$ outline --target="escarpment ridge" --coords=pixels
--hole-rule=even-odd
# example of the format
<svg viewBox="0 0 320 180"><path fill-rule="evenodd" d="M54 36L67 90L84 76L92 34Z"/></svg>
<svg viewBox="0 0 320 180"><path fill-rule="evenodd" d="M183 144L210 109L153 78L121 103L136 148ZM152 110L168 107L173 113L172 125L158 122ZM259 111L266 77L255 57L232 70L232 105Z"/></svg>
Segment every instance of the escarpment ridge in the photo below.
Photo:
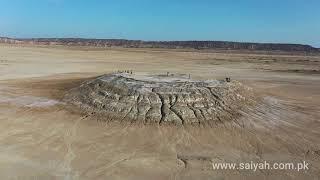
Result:
<svg viewBox="0 0 320 180"><path fill-rule="evenodd" d="M146 41L138 40L116 39L95 39L73 38L16 38L0 37L0 43L19 44L47 45L81 46L104 47L114 47L137 48L156 48L179 49L184 49L188 48L195 49L206 49L229 50L244 50L271 51L298 52L320 52L320 50L316 48L309 45L296 44L276 43L258 43L242 42L220 41Z"/></svg>

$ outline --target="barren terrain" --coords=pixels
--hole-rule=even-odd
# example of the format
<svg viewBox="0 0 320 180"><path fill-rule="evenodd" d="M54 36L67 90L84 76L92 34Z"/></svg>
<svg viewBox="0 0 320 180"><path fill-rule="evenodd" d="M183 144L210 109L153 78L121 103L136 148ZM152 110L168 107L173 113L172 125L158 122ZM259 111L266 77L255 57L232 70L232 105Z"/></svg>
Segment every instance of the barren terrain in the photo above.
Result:
<svg viewBox="0 0 320 180"><path fill-rule="evenodd" d="M110 48L104 50L100 48L74 48L0 44L0 179L147 179L265 179L319 179L320 173L320 56L251 53L190 51L176 50ZM252 112L246 113L234 123L220 124L214 127L172 126L124 124L100 120L93 115L69 110L62 101L66 92L87 80L103 74L114 72L119 70L131 70L135 72L160 74L173 73L190 74L193 79L223 79L228 76L250 87L268 103L257 105ZM212 170L212 162L260 162L265 160L271 162L295 162L308 161L310 169L305 171L285 170L259 170L255 172L248 170Z"/></svg>

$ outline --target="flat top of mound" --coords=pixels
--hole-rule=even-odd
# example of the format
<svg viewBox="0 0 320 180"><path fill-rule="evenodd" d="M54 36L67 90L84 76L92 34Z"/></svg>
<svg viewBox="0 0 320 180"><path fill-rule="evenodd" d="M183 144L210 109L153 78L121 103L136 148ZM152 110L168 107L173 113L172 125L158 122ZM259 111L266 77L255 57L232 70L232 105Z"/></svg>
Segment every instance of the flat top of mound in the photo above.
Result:
<svg viewBox="0 0 320 180"><path fill-rule="evenodd" d="M156 75L141 74L117 73L111 74L105 75L97 78L105 83L112 83L116 86L123 85L127 86L128 89L134 90L140 92L153 92L160 88L165 92L165 88L170 88L171 90L176 89L180 89L181 93L187 89L205 87L214 87L218 85L223 83L225 81L211 80L207 80L203 81L195 80L191 79L189 75L181 74Z"/></svg>

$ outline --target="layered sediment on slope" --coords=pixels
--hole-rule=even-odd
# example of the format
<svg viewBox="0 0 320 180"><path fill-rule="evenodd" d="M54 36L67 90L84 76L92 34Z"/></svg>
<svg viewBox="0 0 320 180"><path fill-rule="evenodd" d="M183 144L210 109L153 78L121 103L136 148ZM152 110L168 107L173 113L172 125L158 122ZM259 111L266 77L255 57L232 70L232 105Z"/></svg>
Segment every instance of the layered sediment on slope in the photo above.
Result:
<svg viewBox="0 0 320 180"><path fill-rule="evenodd" d="M93 80L85 82L81 86L71 90L66 94L64 100L69 103L77 106L84 110L96 112L107 115L105 117L121 121L162 124L163 123L186 124L209 124L227 121L237 118L240 110L254 103L254 97L251 89L236 81L213 80L199 81L193 80L188 77L180 75L169 76L163 75L135 75L127 73L115 73L101 76Z"/></svg>

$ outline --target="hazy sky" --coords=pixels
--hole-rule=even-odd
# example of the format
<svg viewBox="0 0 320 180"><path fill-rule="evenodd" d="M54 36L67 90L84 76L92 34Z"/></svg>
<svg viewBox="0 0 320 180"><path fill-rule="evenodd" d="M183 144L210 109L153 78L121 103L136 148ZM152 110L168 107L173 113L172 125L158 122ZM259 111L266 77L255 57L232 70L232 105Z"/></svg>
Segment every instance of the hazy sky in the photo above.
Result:
<svg viewBox="0 0 320 180"><path fill-rule="evenodd" d="M241 41L298 43L309 44L320 47L320 0L0 0L0 36L21 37L73 37L96 38L118 38L152 40L218 40Z"/></svg>

